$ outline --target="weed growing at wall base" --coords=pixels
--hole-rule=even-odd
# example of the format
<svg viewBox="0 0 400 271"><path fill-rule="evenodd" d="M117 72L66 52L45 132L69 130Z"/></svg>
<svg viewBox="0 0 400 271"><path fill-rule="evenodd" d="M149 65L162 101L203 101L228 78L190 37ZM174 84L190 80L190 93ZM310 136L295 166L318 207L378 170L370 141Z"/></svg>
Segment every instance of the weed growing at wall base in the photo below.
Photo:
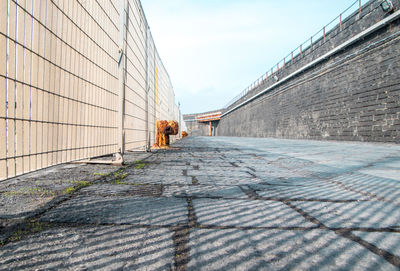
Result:
<svg viewBox="0 0 400 271"><path fill-rule="evenodd" d="M63 194L71 194L80 189L91 185L94 183L87 181L73 181L75 182L71 182L75 184L75 186L73 187L68 187L63 190Z"/></svg>
<svg viewBox="0 0 400 271"><path fill-rule="evenodd" d="M141 169L145 167L146 165L147 164L140 160L136 161L134 163L134 168L137 169Z"/></svg>
<svg viewBox="0 0 400 271"><path fill-rule="evenodd" d="M114 173L115 180L114 183L117 184L129 184L122 181L122 180L126 178L129 175L123 171L126 169L121 169Z"/></svg>

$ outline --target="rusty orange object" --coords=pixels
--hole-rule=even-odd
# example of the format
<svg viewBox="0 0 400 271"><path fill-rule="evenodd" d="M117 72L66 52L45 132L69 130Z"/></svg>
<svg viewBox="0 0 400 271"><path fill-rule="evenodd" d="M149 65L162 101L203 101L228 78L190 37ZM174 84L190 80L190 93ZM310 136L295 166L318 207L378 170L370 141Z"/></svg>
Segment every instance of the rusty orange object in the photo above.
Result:
<svg viewBox="0 0 400 271"><path fill-rule="evenodd" d="M182 138L184 138L188 136L188 133L186 131L182 131L181 134Z"/></svg>
<svg viewBox="0 0 400 271"><path fill-rule="evenodd" d="M169 121L168 124L167 128L165 129L167 129L169 134L172 135L177 135L179 131L179 126L178 122L174 121ZM171 128L168 128L169 127Z"/></svg>
<svg viewBox="0 0 400 271"><path fill-rule="evenodd" d="M160 146L164 146L169 145L169 139L168 137L168 142L164 133L163 132L166 127L167 127L168 123L168 121L164 120L159 120L161 121L157 121L157 130L156 141L156 145L160 147Z"/></svg>
<svg viewBox="0 0 400 271"><path fill-rule="evenodd" d="M169 145L169 136L178 134L179 128L179 124L175 121L158 120L156 124L157 129L156 138L156 142L153 146L153 148L161 148L168 147Z"/></svg>

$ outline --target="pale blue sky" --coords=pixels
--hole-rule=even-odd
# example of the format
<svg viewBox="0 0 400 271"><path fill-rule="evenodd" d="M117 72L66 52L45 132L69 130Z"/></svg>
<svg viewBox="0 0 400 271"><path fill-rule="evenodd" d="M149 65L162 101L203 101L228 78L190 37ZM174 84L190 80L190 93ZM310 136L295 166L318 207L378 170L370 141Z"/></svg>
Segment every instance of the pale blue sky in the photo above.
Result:
<svg viewBox="0 0 400 271"><path fill-rule="evenodd" d="M352 0L289 0L285 1L255 0L142 0L142 4L159 53L172 81L177 99L181 104L183 114L209 111L221 108L250 84L263 74L284 57L328 23L356 1Z"/></svg>

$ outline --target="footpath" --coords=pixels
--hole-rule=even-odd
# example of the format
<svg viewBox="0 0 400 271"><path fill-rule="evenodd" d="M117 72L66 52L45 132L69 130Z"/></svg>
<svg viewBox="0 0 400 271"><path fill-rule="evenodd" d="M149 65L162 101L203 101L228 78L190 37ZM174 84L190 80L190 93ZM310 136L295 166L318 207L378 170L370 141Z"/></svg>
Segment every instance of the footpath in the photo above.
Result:
<svg viewBox="0 0 400 271"><path fill-rule="evenodd" d="M128 153L125 157L125 166L63 164L0 182L0 270L400 270L400 146L368 143L217 137L189 137L175 143L171 150L161 150L150 153Z"/></svg>

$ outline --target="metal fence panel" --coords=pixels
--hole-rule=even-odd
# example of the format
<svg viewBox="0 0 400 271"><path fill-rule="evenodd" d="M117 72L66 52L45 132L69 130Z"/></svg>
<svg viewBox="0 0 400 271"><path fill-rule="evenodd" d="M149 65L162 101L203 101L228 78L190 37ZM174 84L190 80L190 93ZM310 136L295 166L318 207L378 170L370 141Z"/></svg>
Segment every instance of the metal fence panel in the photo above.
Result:
<svg viewBox="0 0 400 271"><path fill-rule="evenodd" d="M171 83L155 47L140 1L129 0L81 1L77 0L66 1L52 0L31 1L3 0L0 3L0 180L56 164L118 152L119 146L120 131L125 135L124 149L143 149L155 142L156 119L174 119L180 121L179 109L175 104L175 98ZM118 87L121 76L119 69L121 44L118 38L125 29L126 55L123 109L120 105L121 94ZM119 129L120 117L119 112L123 112L123 131ZM128 18L122 27L120 17L125 12ZM126 10L121 9L123 1Z"/></svg>

